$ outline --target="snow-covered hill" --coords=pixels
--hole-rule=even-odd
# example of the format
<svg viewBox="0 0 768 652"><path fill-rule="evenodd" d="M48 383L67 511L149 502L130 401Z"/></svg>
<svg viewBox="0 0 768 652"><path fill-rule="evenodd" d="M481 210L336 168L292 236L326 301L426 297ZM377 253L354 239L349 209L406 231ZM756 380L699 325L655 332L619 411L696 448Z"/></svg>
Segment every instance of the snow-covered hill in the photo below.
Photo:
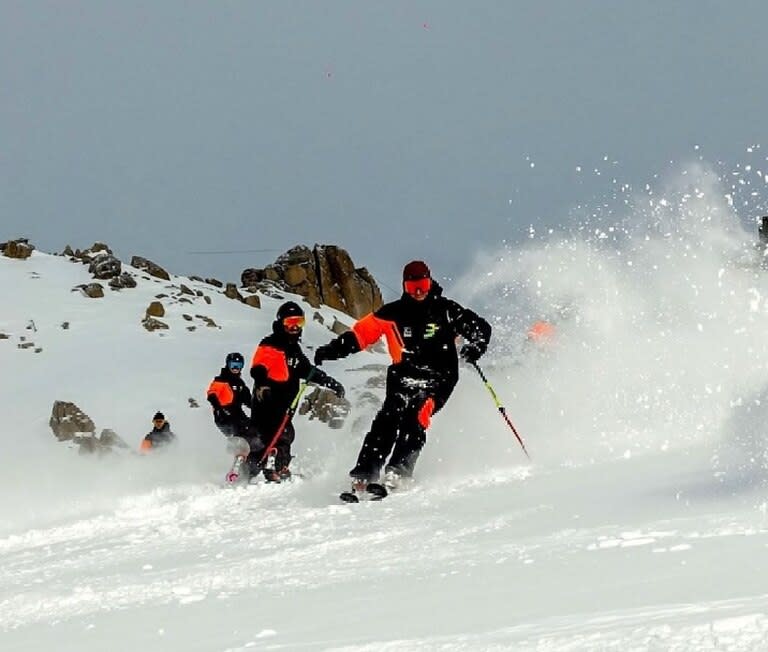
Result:
<svg viewBox="0 0 768 652"><path fill-rule="evenodd" d="M204 390L229 350L249 355L269 327L280 300L263 297L261 310L229 300L209 286L177 278L211 296L211 304L166 304L169 331L148 334L139 324L148 303L170 283L139 277L139 287L92 300L71 289L89 280L85 267L38 252L25 262L0 258L0 331L13 336L0 342L0 493L0 649L5 650L547 650L763 650L768 636L768 527L763 438L768 281L744 258L750 238L718 203L718 221L701 205L694 229L676 212L665 227L619 241L613 237L554 238L486 256L453 291L495 323L495 341L483 364L534 458L529 466L476 375L465 368L453 399L434 421L413 488L381 502L347 506L336 501L374 408L359 399L373 373L365 365L387 363L383 355L369 351L325 367L347 386L355 408L340 431L297 416L296 463L312 477L292 484L229 489L220 483L229 461L204 400ZM74 400L102 427L112 428L136 447L156 409L164 410L181 440L176 454L96 460L54 440L47 423L54 399ZM548 352L522 350L519 343L527 321L558 315L559 340ZM330 339L329 328L309 319L304 341L308 349ZM222 327L187 330L182 313L206 315ZM30 338L42 352L17 347L19 335Z"/></svg>

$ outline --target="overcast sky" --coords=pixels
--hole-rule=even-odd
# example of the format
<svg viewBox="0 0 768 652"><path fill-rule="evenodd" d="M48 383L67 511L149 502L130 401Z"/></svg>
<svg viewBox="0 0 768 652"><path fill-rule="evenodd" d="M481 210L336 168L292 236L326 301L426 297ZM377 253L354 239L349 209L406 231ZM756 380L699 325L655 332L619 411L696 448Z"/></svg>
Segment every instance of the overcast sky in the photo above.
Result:
<svg viewBox="0 0 768 652"><path fill-rule="evenodd" d="M436 276L456 276L465 269L477 249L524 238L528 224L563 223L572 208L608 191L606 175L590 174L608 155L625 179L638 184L697 151L713 161L737 161L748 145L761 141L767 127L768 2L708 1L418 1L101 2L0 1L0 240L24 235L49 252L106 240L124 260L135 253L153 258L176 273L215 275L223 280L236 280L244 267L265 265L294 244L339 243L386 285L397 285L402 264L414 256L429 261ZM262 253L203 256L190 251L269 249Z"/></svg>

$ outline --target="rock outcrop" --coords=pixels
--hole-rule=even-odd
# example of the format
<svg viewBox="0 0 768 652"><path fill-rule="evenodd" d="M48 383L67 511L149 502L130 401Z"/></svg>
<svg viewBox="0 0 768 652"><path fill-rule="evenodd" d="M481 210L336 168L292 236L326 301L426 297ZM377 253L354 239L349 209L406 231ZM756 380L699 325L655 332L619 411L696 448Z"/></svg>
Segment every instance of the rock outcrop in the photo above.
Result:
<svg viewBox="0 0 768 652"><path fill-rule="evenodd" d="M380 290L376 282L366 268L356 268L346 250L337 246L316 244L312 249L302 245L296 246L278 258L275 263L262 269L253 268L244 270L241 276L241 284L251 292L260 291L268 294L277 289L303 296L311 306L316 308L323 304L358 318L380 307L383 303Z"/></svg>
<svg viewBox="0 0 768 652"><path fill-rule="evenodd" d="M0 253L6 257L16 259L27 259L35 248L33 245L29 244L28 239L24 238L8 241L0 244Z"/></svg>
<svg viewBox="0 0 768 652"><path fill-rule="evenodd" d="M170 280L170 276L168 272L160 266L153 262L145 258L138 256L133 256L130 265L146 272L150 275L165 280Z"/></svg>

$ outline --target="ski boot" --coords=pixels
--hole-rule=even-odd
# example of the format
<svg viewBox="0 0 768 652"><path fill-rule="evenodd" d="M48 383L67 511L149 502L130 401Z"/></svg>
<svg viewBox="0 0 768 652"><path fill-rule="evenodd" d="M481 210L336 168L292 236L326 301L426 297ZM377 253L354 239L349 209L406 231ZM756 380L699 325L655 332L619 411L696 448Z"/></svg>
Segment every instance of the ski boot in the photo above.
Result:
<svg viewBox="0 0 768 652"><path fill-rule="evenodd" d="M386 488L390 491L395 490L400 486L401 480L401 476L394 468L390 468L386 470L383 483Z"/></svg>
<svg viewBox="0 0 768 652"><path fill-rule="evenodd" d="M380 500L386 497L388 493L385 486L376 482L370 482L368 479L359 477L352 477L351 490L343 492L338 496L342 502L353 503L361 502L361 499L372 501Z"/></svg>
<svg viewBox="0 0 768 652"><path fill-rule="evenodd" d="M263 470L263 475L266 483L281 483L281 478L279 472L275 469L276 455L276 449L271 449L266 459Z"/></svg>
<svg viewBox="0 0 768 652"><path fill-rule="evenodd" d="M281 481L292 481L293 477L292 473L288 466L284 466L278 471L278 475Z"/></svg>

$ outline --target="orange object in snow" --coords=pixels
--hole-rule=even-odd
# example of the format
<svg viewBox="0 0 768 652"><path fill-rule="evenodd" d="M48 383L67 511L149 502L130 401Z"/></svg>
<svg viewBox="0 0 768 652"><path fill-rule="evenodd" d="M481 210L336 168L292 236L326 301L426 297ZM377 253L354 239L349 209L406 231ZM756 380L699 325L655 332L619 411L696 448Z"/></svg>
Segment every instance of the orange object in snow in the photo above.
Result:
<svg viewBox="0 0 768 652"><path fill-rule="evenodd" d="M533 324L528 331L527 336L528 339L536 343L545 343L550 341L554 338L555 330L554 326L550 323L546 321L540 320Z"/></svg>

